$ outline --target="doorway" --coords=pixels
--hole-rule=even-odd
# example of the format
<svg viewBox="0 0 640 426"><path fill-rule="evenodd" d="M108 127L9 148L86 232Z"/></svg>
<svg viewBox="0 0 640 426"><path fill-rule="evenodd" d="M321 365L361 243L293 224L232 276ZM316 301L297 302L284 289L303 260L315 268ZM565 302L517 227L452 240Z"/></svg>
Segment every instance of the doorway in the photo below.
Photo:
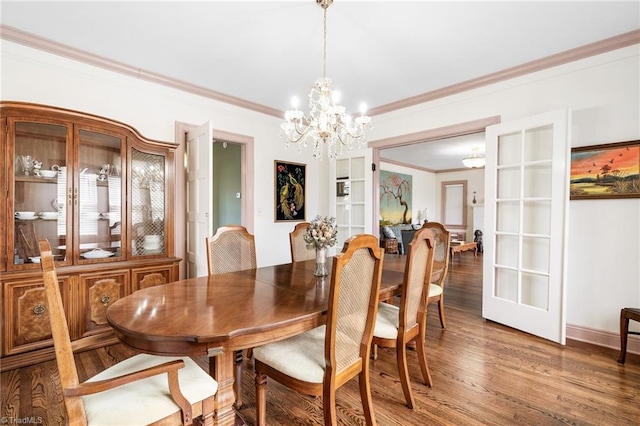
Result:
<svg viewBox="0 0 640 426"><path fill-rule="evenodd" d="M242 207L241 203L242 193L242 172L243 170L241 152L241 145L226 141L214 140L213 149L213 184L212 189L213 193L212 228L212 233L215 233L220 226L242 224Z"/></svg>
<svg viewBox="0 0 640 426"><path fill-rule="evenodd" d="M486 127L500 123L500 116L493 116L472 121L459 123L454 125L418 132L370 142L368 145L373 150L373 164L378 173L373 174L372 197L373 200L372 223L378 223L379 217L379 198L378 193L379 183L379 174L382 151L392 148L409 146L413 147L419 144L424 150L428 151L430 142L435 146L444 139L456 138L457 137L485 132ZM464 155L456 154L461 157L457 160L461 162ZM378 232L378 227L374 227L373 231ZM434 207L440 210L440 205ZM440 199L439 195L433 198ZM448 155L444 153L437 155ZM461 165L460 170L464 170ZM439 190L439 187L433 190ZM472 191L477 188L471 188Z"/></svg>
<svg viewBox="0 0 640 426"><path fill-rule="evenodd" d="M187 134L201 127L190 123L176 122L176 134L175 139L178 146L176 153L178 164L176 176L176 195L174 203L176 225L175 229L176 241L184 241L185 243L176 245L176 257L181 258L179 275L181 279L197 275L196 268L198 261L197 257L204 257L199 263L206 265L206 249L204 238L199 237L193 241L193 247L188 247L187 225L188 221L187 208ZM209 135L204 138L209 141L210 151L214 150L214 141L226 141L228 145L233 144L240 149L240 168L241 172L240 183L240 224L246 227L250 233L254 233L254 188L253 184L254 174L254 138L250 136L219 130L212 128ZM208 211L213 212L213 208L203 210L198 207L198 217L204 217L202 235L213 235L213 221L207 219ZM211 205L210 200L202 200L198 204L204 206ZM205 192L213 199L213 189ZM231 195L235 196L238 191L234 191ZM211 165L213 162L213 154L211 154ZM211 188L213 185L213 178L211 178ZM191 275L187 271L191 269Z"/></svg>

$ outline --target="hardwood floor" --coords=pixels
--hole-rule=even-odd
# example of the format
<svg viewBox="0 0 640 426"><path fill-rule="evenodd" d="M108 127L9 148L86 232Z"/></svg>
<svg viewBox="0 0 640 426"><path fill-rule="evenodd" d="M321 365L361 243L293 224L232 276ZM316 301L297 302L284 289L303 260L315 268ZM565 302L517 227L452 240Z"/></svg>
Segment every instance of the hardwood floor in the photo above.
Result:
<svg viewBox="0 0 640 426"><path fill-rule="evenodd" d="M412 411L406 407L397 375L394 352L390 349L379 349L379 358L372 363L371 376L374 406L378 424L385 425L634 425L640 424L640 356L628 353L625 365L617 364L617 350L571 341L564 347L482 319L481 301L482 257L469 252L458 255L449 271L445 294L447 331L440 330L436 305L430 306L427 338L428 356L434 387L429 389L423 385L415 354L409 354L411 380L417 407ZM65 415L56 367L53 361L1 373L1 422L10 424L11 418L31 420L30 424L56 425L63 424ZM268 381L267 420L270 425L299 425L322 424L322 399L299 395L273 381ZM84 380L121 359L131 356L133 352L121 344L76 354L80 379ZM337 390L337 408L340 425L361 425L365 424L356 379ZM255 406L252 362L245 360L243 383L244 406L239 411L249 424L255 423ZM209 363L204 357L195 360L206 369Z"/></svg>

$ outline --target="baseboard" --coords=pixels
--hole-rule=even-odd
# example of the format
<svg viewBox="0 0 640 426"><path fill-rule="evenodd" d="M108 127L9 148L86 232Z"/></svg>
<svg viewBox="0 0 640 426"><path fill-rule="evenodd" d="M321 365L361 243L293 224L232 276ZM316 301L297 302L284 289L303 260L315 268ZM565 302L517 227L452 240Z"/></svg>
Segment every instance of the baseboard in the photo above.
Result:
<svg viewBox="0 0 640 426"><path fill-rule="evenodd" d="M596 345L620 350L620 337L619 333L610 332L579 326L567 324L566 329L568 339L580 341ZM640 354L640 336L636 335L628 335L627 352L628 353Z"/></svg>

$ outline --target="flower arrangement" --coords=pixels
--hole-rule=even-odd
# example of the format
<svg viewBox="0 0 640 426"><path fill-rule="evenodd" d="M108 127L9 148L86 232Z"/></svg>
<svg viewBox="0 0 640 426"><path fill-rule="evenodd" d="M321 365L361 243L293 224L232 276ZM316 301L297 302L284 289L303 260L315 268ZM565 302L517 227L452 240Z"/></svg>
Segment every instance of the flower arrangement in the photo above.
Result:
<svg viewBox="0 0 640 426"><path fill-rule="evenodd" d="M334 246L337 241L337 227L335 223L336 219L333 217L324 217L317 215L312 221L304 236L304 240L309 248L321 248Z"/></svg>

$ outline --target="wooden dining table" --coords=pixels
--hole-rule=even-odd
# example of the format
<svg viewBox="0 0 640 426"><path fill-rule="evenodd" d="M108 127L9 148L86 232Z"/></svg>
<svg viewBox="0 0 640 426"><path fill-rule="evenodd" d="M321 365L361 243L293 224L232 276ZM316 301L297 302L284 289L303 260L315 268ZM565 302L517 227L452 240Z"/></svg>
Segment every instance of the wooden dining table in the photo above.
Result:
<svg viewBox="0 0 640 426"><path fill-rule="evenodd" d="M244 424L235 409L234 370L237 361L235 351L251 348L290 337L324 324L328 305L332 260L328 259L329 275L321 278L313 276L315 260L264 267L223 274L186 279L140 290L113 303L107 310L107 320L123 343L141 352L169 356L209 356L209 372L219 385L216 397L214 425ZM384 259L379 300L390 300L402 285L405 256L387 254Z"/></svg>

